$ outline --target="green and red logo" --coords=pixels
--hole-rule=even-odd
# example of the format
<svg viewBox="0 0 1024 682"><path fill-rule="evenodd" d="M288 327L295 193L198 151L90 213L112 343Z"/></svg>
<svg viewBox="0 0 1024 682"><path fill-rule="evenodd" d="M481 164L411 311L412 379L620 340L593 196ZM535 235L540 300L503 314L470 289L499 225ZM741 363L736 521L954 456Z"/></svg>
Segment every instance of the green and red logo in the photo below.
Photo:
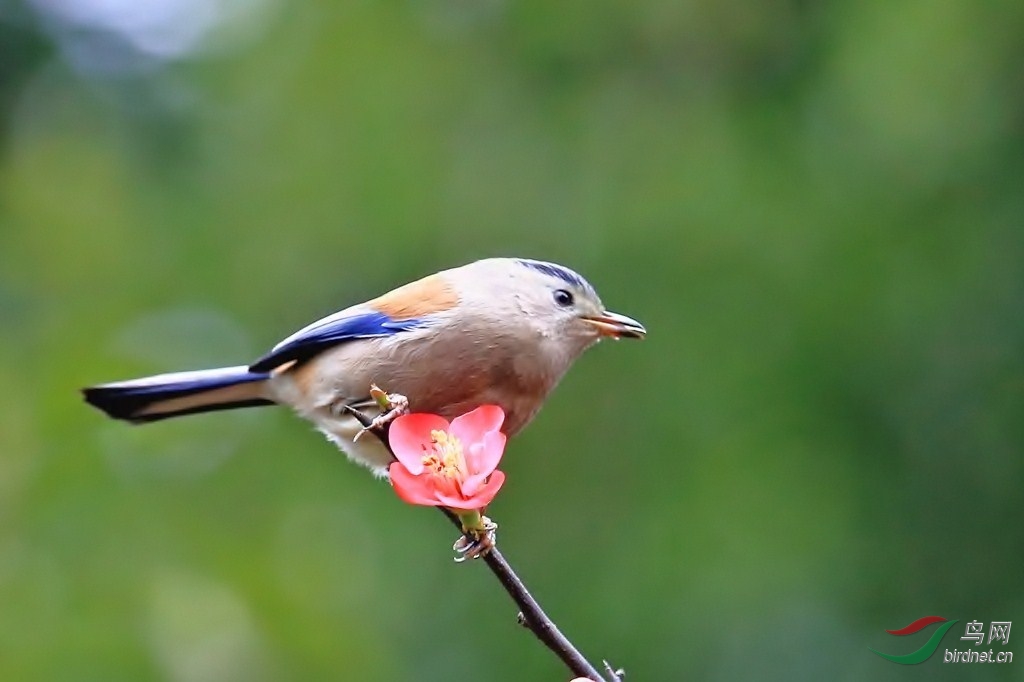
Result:
<svg viewBox="0 0 1024 682"><path fill-rule="evenodd" d="M916 620L903 628L896 630L885 630L890 634L896 636L904 636L916 633L936 623L945 623L938 627L925 644L915 651L908 654L900 655L887 654L873 649L871 651L888 660L898 664L909 665L922 663L932 656L939 646L943 637L950 628L958 622L958 620L947 621L945 618L937 616L927 616Z"/></svg>

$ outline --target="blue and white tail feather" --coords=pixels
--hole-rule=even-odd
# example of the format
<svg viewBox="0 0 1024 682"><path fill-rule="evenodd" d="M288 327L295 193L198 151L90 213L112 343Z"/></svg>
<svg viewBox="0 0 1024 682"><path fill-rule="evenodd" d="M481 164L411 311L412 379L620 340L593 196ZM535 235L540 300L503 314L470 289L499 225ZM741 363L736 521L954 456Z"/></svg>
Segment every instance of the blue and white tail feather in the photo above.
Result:
<svg viewBox="0 0 1024 682"><path fill-rule="evenodd" d="M111 417L135 423L144 423L183 415L253 406L274 404L266 395L264 384L271 374L264 372L252 372L246 365L214 369L163 374L139 379L100 385L83 389L85 400Z"/></svg>

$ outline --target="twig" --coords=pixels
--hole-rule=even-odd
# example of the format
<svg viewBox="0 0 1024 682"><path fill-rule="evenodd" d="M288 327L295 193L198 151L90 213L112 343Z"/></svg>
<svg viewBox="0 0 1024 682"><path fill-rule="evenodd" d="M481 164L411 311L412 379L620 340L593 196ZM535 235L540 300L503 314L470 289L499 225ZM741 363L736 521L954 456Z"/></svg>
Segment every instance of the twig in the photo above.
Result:
<svg viewBox="0 0 1024 682"><path fill-rule="evenodd" d="M604 682L599 673L561 632L545 612L499 550L495 548L482 557L484 561L519 608L521 617L520 622L532 631L539 640L560 658L575 675L588 677L596 682ZM462 532L462 523L456 515L442 506L437 508Z"/></svg>
<svg viewBox="0 0 1024 682"><path fill-rule="evenodd" d="M597 682L606 682L606 678L587 660L547 615L500 551L495 547L481 557L520 610L518 615L520 623L531 630L539 640L562 660L574 675L586 677ZM387 435L389 423L380 428L372 428L373 420L358 410L348 407L348 411L365 427L374 433L393 456ZM460 532L464 532L462 524L457 515L446 508L437 507ZM620 682L621 671L616 671L605 661L605 670L608 675L607 682Z"/></svg>

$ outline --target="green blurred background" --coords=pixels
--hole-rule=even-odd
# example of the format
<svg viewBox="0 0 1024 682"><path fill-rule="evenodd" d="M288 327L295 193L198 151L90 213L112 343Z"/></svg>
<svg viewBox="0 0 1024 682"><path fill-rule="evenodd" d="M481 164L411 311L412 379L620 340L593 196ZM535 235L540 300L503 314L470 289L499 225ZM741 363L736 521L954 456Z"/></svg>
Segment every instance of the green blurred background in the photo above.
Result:
<svg viewBox="0 0 1024 682"><path fill-rule="evenodd" d="M506 553L558 623L588 655L626 667L630 680L1024 680L1024 463L1024 3L980 0L835 0L830 2L439 0L277 3L272 0L25 0L0 3L0 680L76 681L567 680L571 675L514 620L515 611L483 566L451 563L452 530L436 512L406 506L288 412L268 409L208 415L135 429L108 421L79 401L78 386L137 375L249 361L305 322L430 272L494 254L560 261L586 274L612 309L640 318L651 332L646 343L604 344L581 359L532 426L506 452L507 485L492 508ZM962 620L1017 622L1007 647L1022 659L1007 665L944 665L896 666L869 652L910 653L931 631L900 639L884 633L932 613ZM966 649L958 623L942 646Z"/></svg>

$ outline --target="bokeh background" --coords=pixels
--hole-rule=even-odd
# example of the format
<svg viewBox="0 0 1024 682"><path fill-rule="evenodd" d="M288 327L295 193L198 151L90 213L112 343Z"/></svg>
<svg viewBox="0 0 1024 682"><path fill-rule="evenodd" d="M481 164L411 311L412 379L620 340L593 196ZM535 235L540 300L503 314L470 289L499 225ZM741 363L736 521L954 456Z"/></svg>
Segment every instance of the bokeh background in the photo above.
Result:
<svg viewBox="0 0 1024 682"><path fill-rule="evenodd" d="M437 513L405 506L284 409L206 415L137 429L107 421L79 401L78 386L150 373L248 361L309 320L435 270L494 254L560 261L586 274L611 308L642 319L651 333L644 343L603 344L580 360L539 417L506 453L507 486L493 506L505 551L557 622L592 659L608 658L640 680L1024 680L1024 69L1024 3L992 0L668 1L425 0L287 3L277 0L8 0L0 8L0 676L11 681L566 680L571 676L514 621L515 611L483 566L451 563L452 530ZM943 647L967 648L957 624L931 662L899 667L869 652L910 653L931 631L899 639L883 633L933 613L952 619L1015 622L1008 647L1022 659L1007 666L942 664Z"/></svg>

